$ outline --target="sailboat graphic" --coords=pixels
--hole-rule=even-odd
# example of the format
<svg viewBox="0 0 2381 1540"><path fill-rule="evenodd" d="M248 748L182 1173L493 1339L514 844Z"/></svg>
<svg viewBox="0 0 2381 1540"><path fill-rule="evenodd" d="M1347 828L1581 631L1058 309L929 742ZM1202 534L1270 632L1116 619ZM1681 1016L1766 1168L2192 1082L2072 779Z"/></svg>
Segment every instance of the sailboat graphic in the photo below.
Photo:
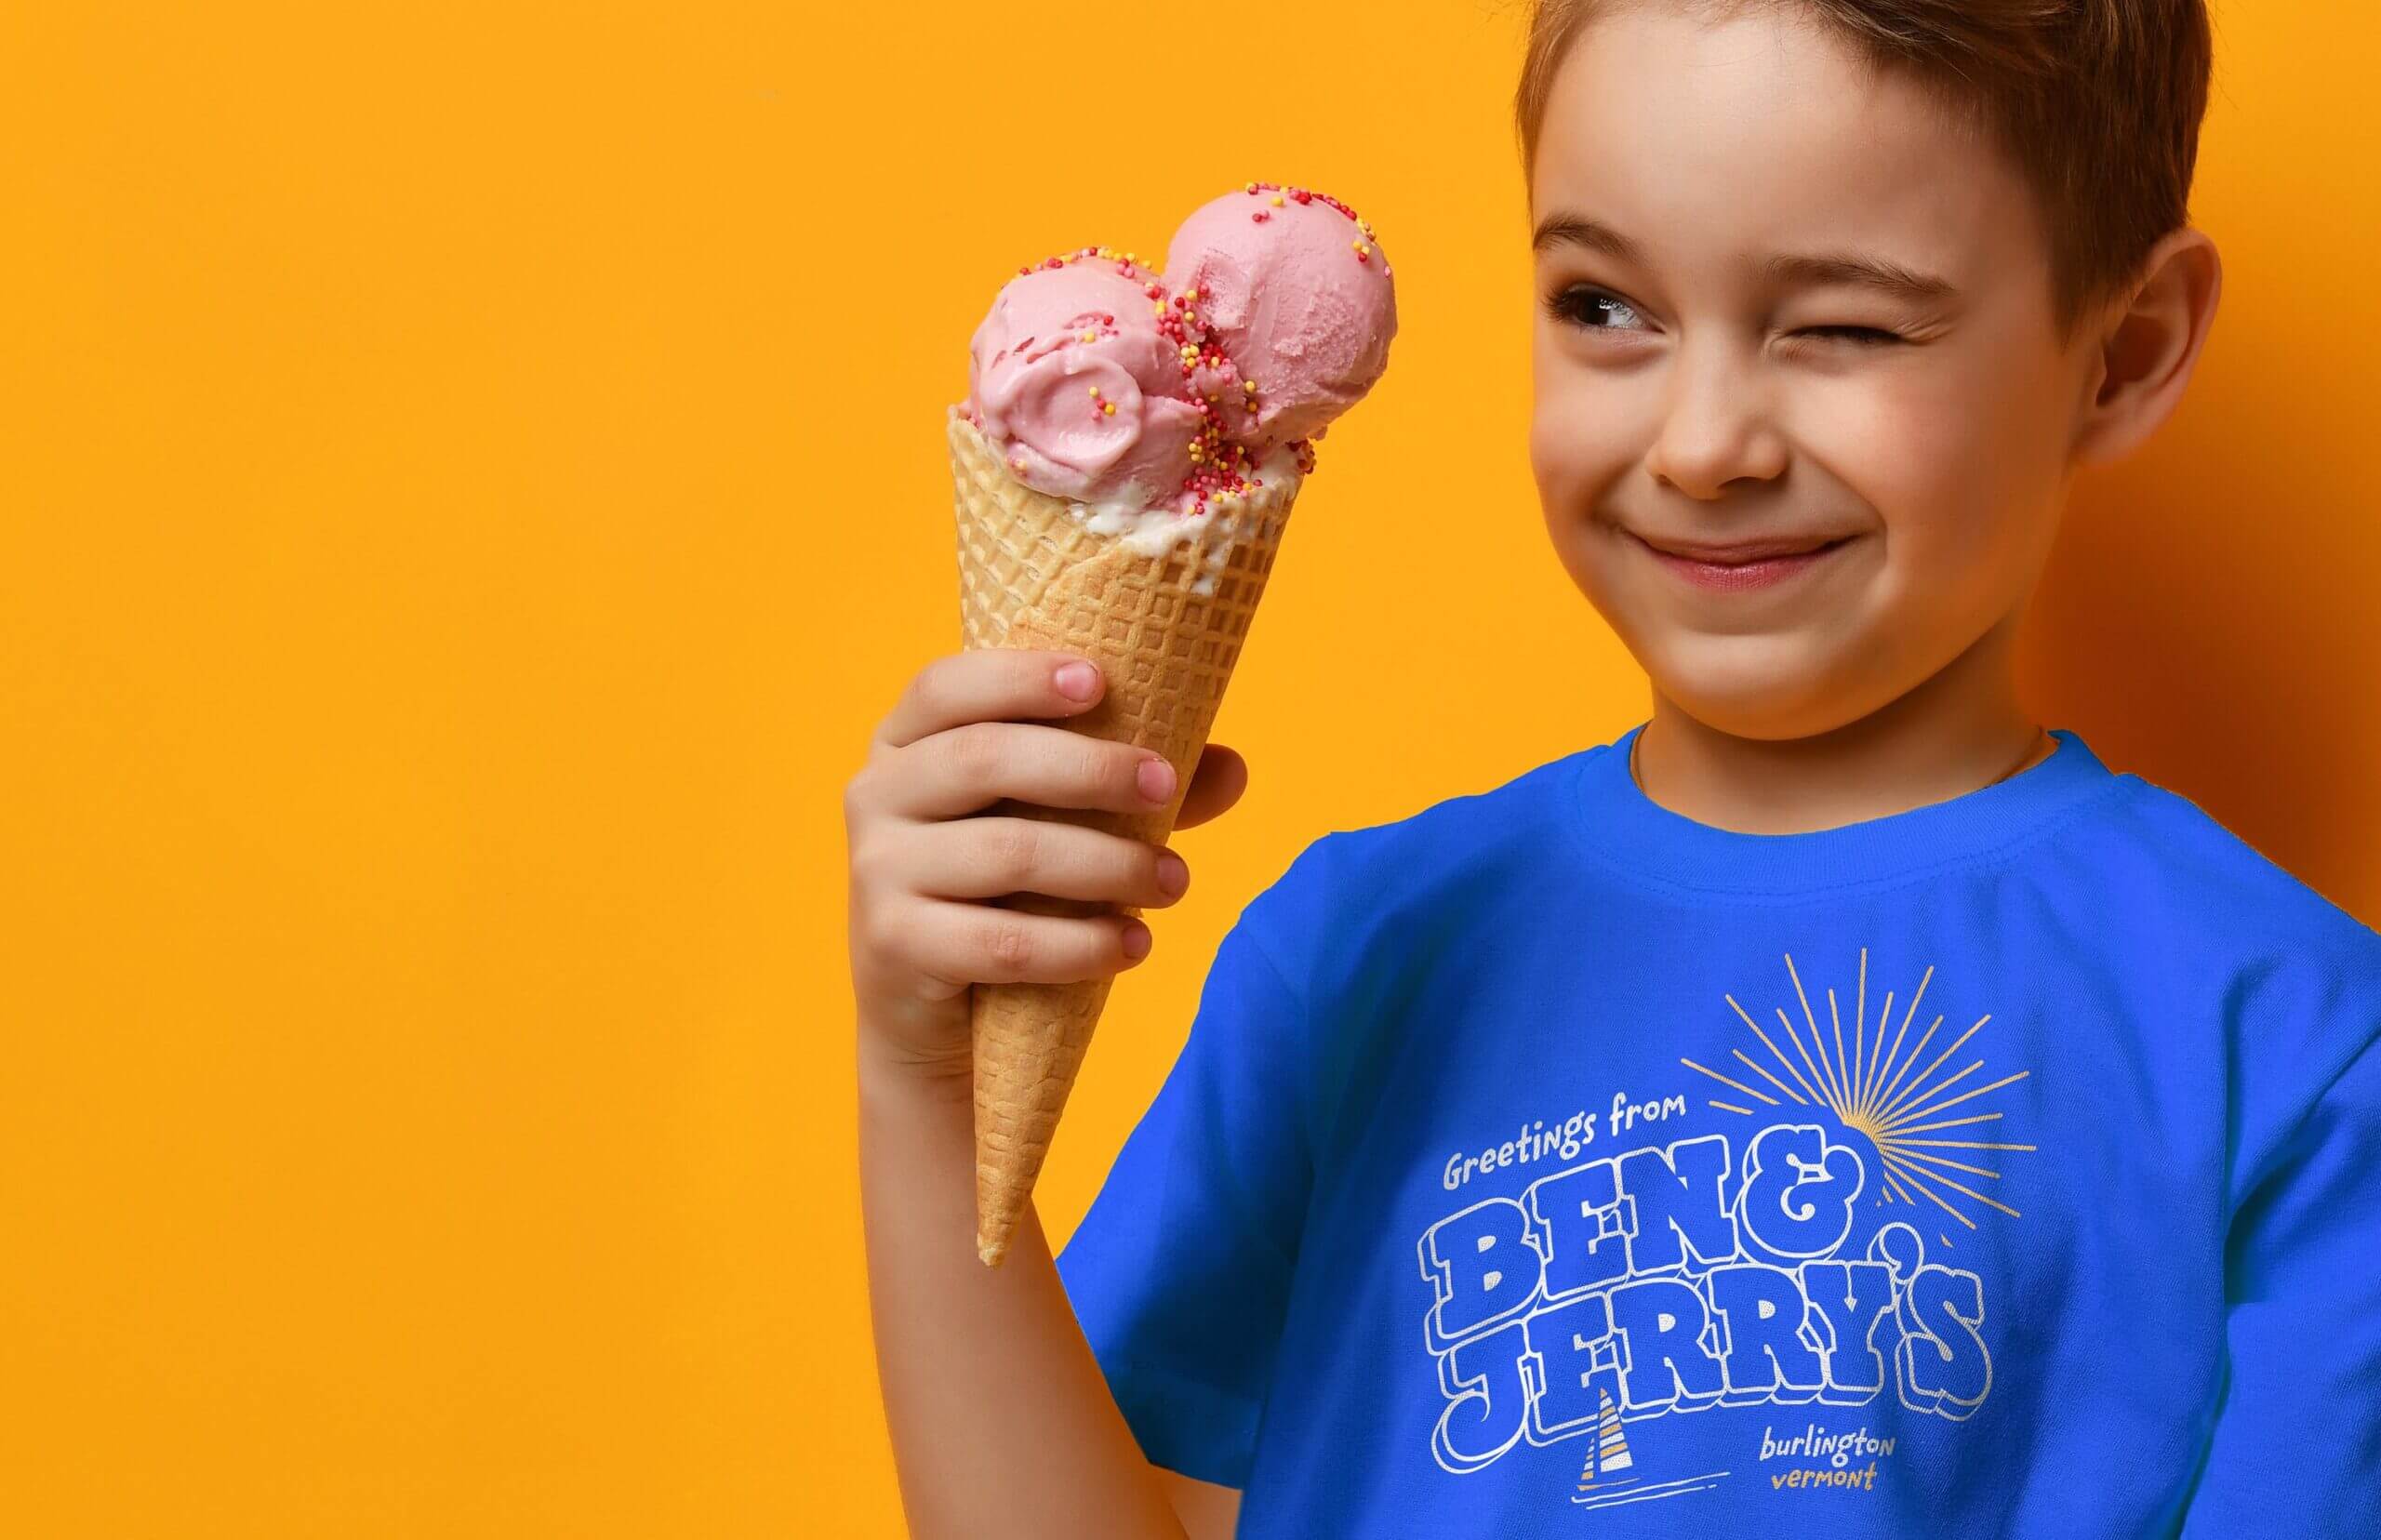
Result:
<svg viewBox="0 0 2381 1540"><path fill-rule="evenodd" d="M1599 1390L1600 1404L1598 1430L1581 1474L1579 1492L1587 1492L1597 1486L1597 1477L1630 1468L1634 1463L1624 1436L1618 1410L1608 1390Z"/></svg>
<svg viewBox="0 0 2381 1540"><path fill-rule="evenodd" d="M1596 1429L1571 1503L1592 1508L1666 1499L1709 1489L1729 1474L1723 1471L1646 1484L1630 1473L1636 1463L1626 1439L1619 1411L1608 1389L1600 1388Z"/></svg>

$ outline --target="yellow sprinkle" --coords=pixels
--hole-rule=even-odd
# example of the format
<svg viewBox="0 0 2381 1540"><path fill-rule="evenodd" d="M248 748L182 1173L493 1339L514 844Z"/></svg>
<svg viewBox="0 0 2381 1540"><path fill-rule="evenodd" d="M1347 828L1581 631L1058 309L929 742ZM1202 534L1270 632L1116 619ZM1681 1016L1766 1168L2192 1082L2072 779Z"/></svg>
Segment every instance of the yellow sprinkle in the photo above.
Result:
<svg viewBox="0 0 2381 1540"><path fill-rule="evenodd" d="M1278 207L1284 206L1284 198L1279 194L1274 194L1270 201L1272 206Z"/></svg>
<svg viewBox="0 0 2381 1540"><path fill-rule="evenodd" d="M1114 415L1116 409L1114 402L1107 402L1102 404L1102 410L1105 415L1111 416Z"/></svg>
<svg viewBox="0 0 2381 1540"><path fill-rule="evenodd" d="M1161 317L1166 313L1166 307L1163 301L1152 302L1152 315Z"/></svg>
<svg viewBox="0 0 2381 1540"><path fill-rule="evenodd" d="M1095 384L1088 387L1088 394L1093 397L1098 397L1101 393L1100 388Z"/></svg>
<svg viewBox="0 0 2381 1540"><path fill-rule="evenodd" d="M1248 393L1256 393L1258 389L1258 383L1252 379L1244 381L1243 386L1244 391Z"/></svg>
<svg viewBox="0 0 2381 1540"><path fill-rule="evenodd" d="M1244 192L1253 193L1257 191L1257 183L1252 180L1244 184Z"/></svg>

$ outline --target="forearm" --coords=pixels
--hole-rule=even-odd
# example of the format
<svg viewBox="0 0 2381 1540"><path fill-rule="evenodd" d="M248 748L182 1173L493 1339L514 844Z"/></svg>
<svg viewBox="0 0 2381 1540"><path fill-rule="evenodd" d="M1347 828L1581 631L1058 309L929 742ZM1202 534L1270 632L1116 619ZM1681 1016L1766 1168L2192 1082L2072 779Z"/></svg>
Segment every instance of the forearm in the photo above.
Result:
<svg viewBox="0 0 2381 1540"><path fill-rule="evenodd" d="M1120 1413L1068 1303L1036 1214L1030 1208L1001 1266L988 1268L975 1254L972 1101L964 1079L938 1082L871 1060L863 1031L859 1087L859 1161L872 1321L881 1382L908 1522L921 1539L1098 1534L1124 1540L1183 1540L1184 1532Z"/></svg>

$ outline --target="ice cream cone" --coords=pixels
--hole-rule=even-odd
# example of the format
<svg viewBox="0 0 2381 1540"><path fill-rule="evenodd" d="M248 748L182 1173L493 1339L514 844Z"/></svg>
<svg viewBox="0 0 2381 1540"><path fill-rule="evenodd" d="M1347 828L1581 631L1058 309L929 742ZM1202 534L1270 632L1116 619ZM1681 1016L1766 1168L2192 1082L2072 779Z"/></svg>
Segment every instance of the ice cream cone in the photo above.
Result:
<svg viewBox="0 0 2381 1540"><path fill-rule="evenodd" d="M1177 769L1177 792L1164 807L1137 816L1001 802L989 812L1076 824L1157 843L1170 834L1273 563L1301 477L1279 465L1256 491L1213 501L1207 513L1102 534L1082 508L1023 485L964 412L950 416L964 645L1059 649L1096 659L1107 680L1102 699L1062 726L1162 752ZM977 983L972 989L978 1248L987 1266L1001 1261L1032 1189L1113 979L1105 977L1069 983ZM1041 914L1080 916L1108 912L1110 905L1016 894L1004 906Z"/></svg>

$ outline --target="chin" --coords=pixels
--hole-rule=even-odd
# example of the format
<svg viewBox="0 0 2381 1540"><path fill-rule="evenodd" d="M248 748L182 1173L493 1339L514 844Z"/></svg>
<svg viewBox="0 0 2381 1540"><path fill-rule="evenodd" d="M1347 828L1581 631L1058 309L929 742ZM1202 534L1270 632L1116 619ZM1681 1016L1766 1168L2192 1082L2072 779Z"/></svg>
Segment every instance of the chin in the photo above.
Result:
<svg viewBox="0 0 2381 1540"><path fill-rule="evenodd" d="M1812 636L1792 637L1770 632L1739 635L1687 634L1665 637L1636 654L1656 692L1702 724L1737 737L1777 742L1810 737L1840 727L1862 716L1866 683L1840 654Z"/></svg>

